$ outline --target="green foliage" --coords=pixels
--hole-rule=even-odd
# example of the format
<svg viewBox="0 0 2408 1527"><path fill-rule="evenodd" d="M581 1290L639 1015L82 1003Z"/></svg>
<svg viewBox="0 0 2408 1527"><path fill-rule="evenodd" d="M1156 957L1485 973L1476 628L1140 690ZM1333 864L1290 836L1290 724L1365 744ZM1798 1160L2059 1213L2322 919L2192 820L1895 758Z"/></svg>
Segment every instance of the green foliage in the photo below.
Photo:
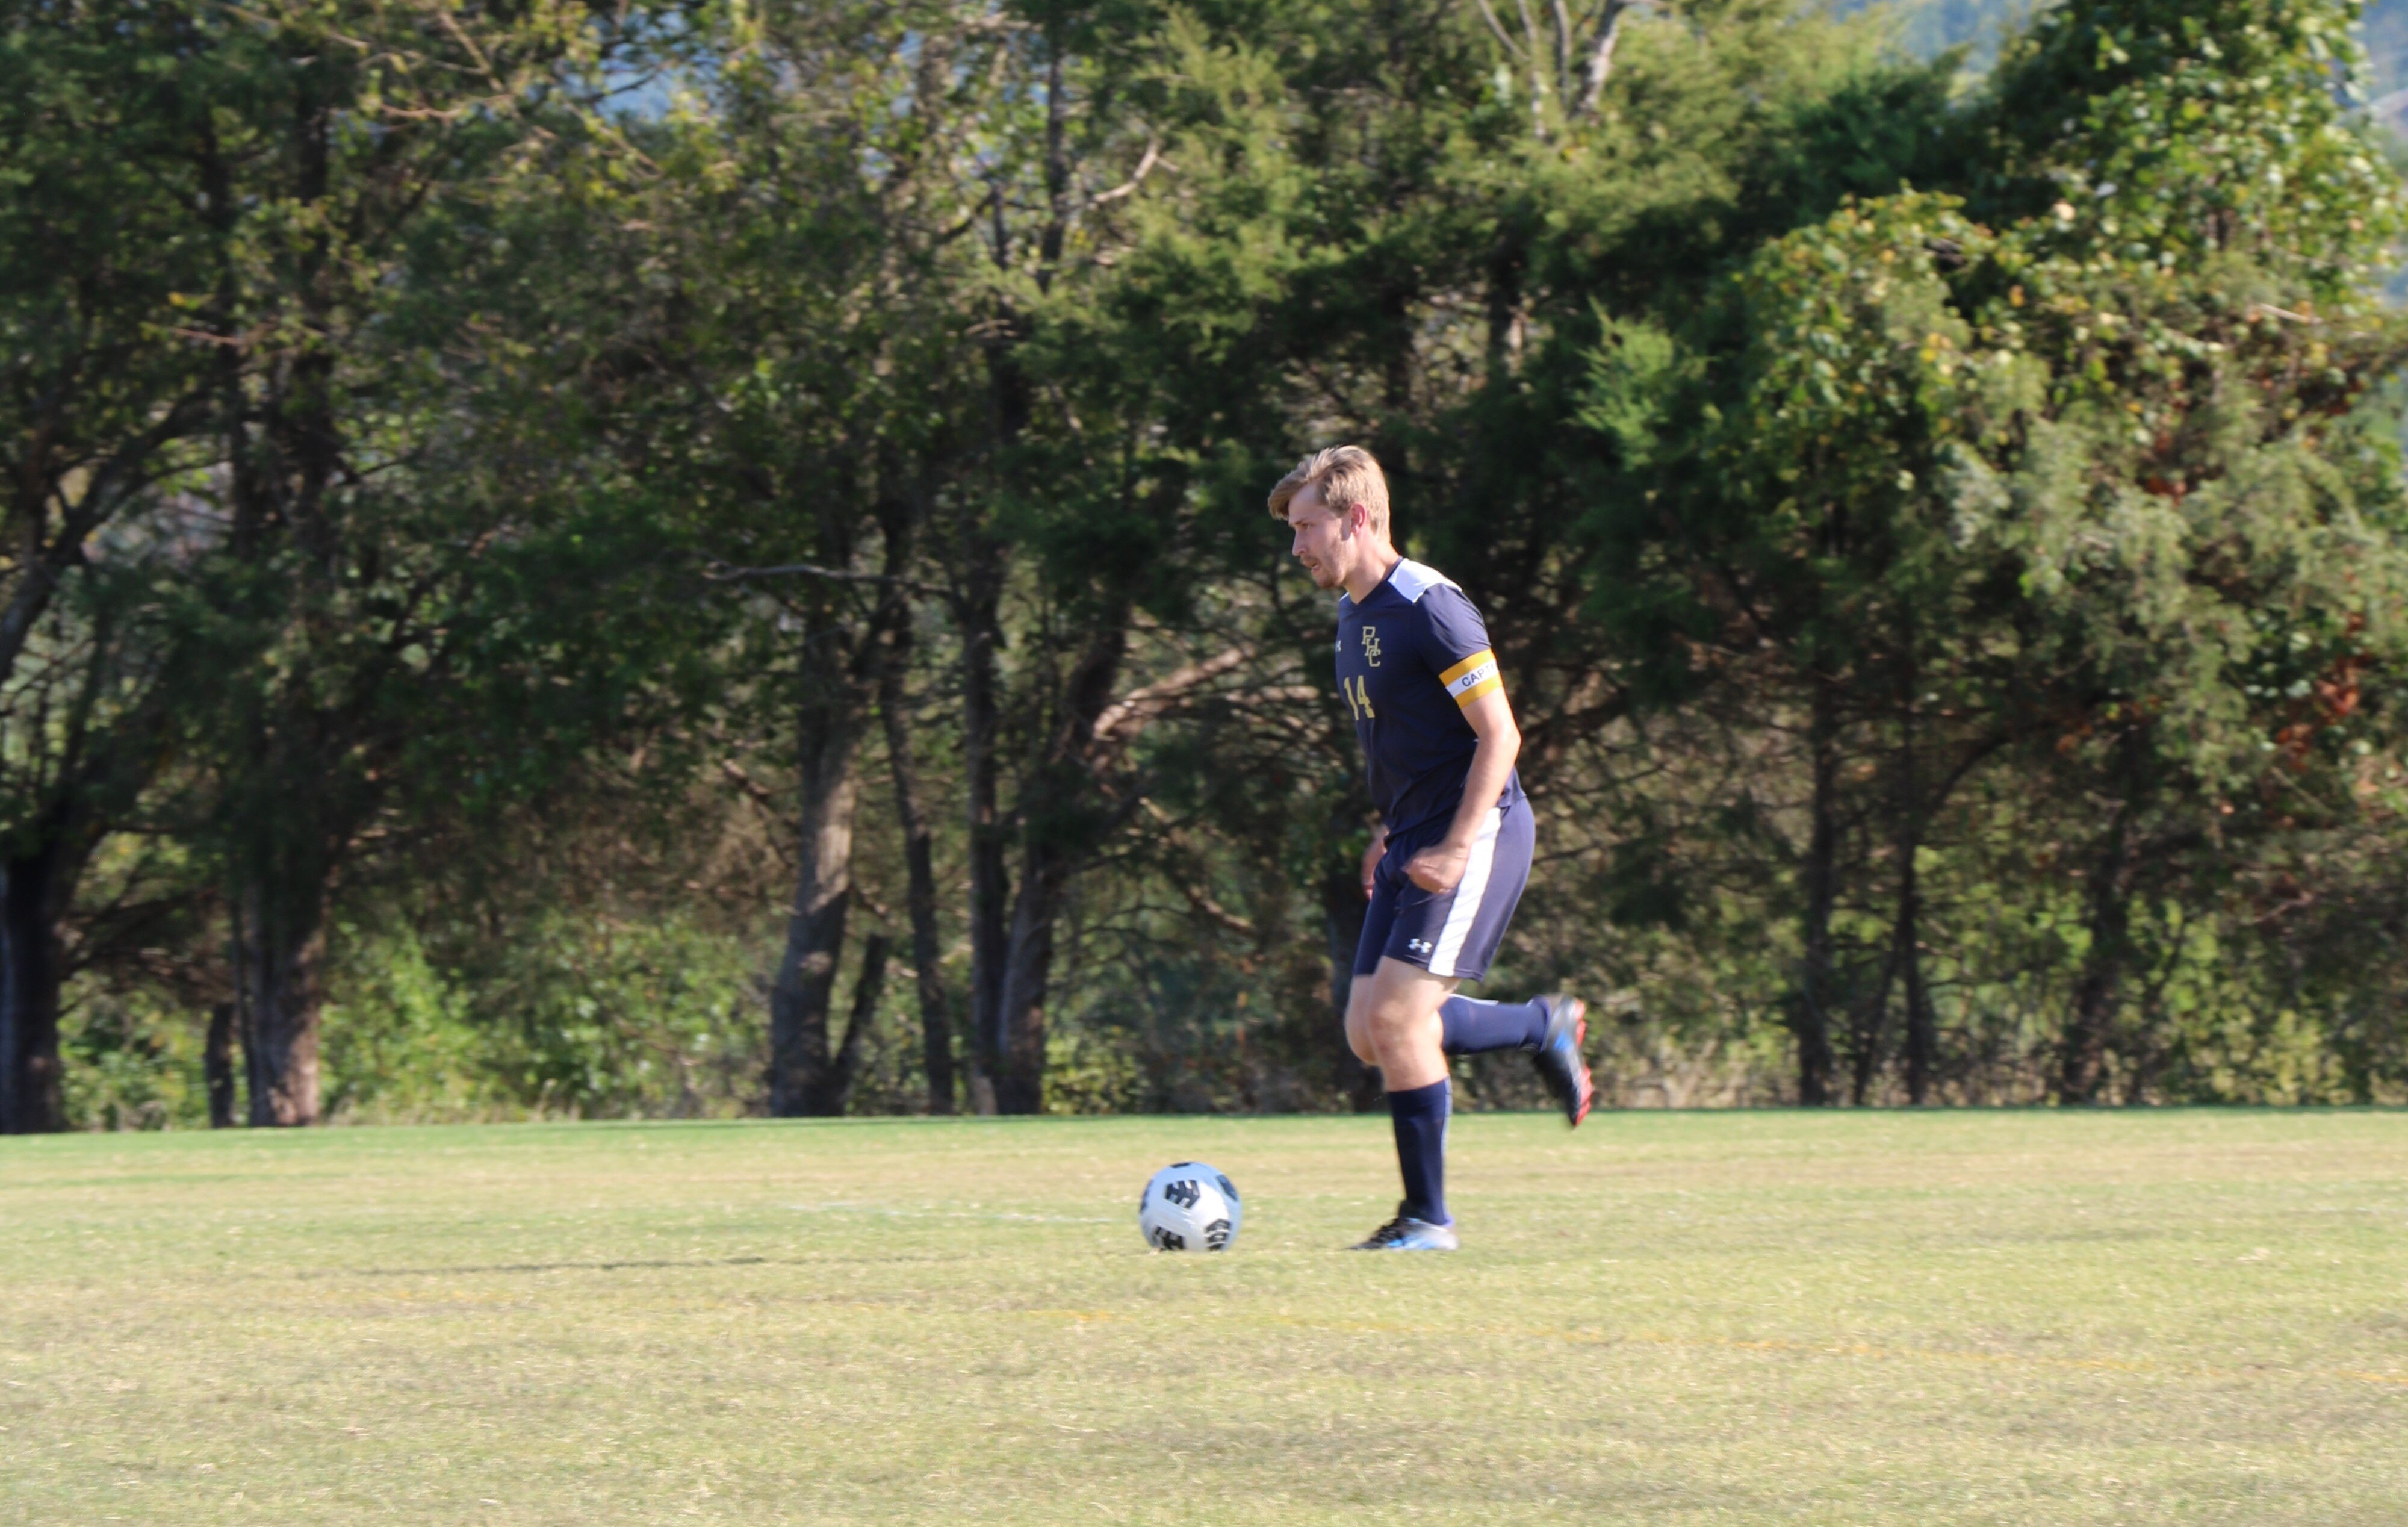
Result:
<svg viewBox="0 0 2408 1527"><path fill-rule="evenodd" d="M497 963L444 969L408 929L341 929L327 1025L328 1109L337 1116L376 1121L508 1117L731 1116L752 1111L755 1099L762 1036L754 954L747 942L678 919L637 923L562 913L543 917L500 948Z"/></svg>
<svg viewBox="0 0 2408 1527"><path fill-rule="evenodd" d="M1335 1107L1363 1080L1330 1031L1367 815L1343 710L1326 691L1326 608L1283 569L1262 491L1302 449L1358 439L1388 464L1404 544L1468 586L1503 658L1549 846L1498 987L1594 992L1605 1070L1632 1100L1884 1097L2367 1100L2408 1086L2394 963L2362 949L2408 927L2382 870L2401 832L2407 537L2393 386L2408 331L2372 294L2408 225L2393 163L2356 108L2358 7L2344 0L2068 0L2006 35L1986 76L1899 51L1897 22L1751 0L1495 20L1476 7L773 7L616 16L399 10L193 17L0 32L32 90L0 106L0 303L16 410L80 364L60 315L83 303L109 369L36 478L54 554L114 451L147 464L7 682L12 822L72 797L112 846L75 905L77 1117L189 1120L189 1045L160 1026L228 990L223 949L327 933L326 1105L346 1117L736 1113L756 1105L766 990L816 988L822 1038L840 1033L864 938L915 935L914 892L938 886L930 984L902 966L871 1010L851 1107L917 1107L921 998L982 1062L1022 1045L1053 1110ZM933 867L915 881L889 794L889 747L909 748ZM79 713L144 743L109 780L62 767ZM201 216L192 117L206 108L242 213ZM1468 1099L1526 1102L1518 1072L1469 1067ZM1015 1016L978 931L1011 923ZM294 100L325 108L322 164L293 129ZM1959 41L1990 12L1921 13ZM383 50L318 47L340 22ZM1612 15L1611 76L1584 75Z"/></svg>
<svg viewBox="0 0 2408 1527"><path fill-rule="evenodd" d="M1920 963L1924 898L2028 898L2031 926L2066 929L2055 950L1977 958L1950 979L1960 1029L1985 1005L1963 993L2036 957L2071 978L2049 1086L2064 1097L2093 1098L2115 1068L2130 1097L2160 1085L2223 1097L2299 1089L2229 1060L2230 1033L2184 1028L2165 994L2200 977L2189 940L2268 922L2247 905L2245 864L2301 829L2384 830L2396 810L2382 781L2399 736L2365 701L2372 678L2400 662L2394 614L2408 588L2398 459L2380 387L2408 355L2408 334L2367 288L2400 224L2398 191L2360 127L2343 119L2330 75L2349 65L2348 6L2181 7L2105 4L2057 7L2011 47L1962 137L1985 147L1961 175L1987 223L1957 198L1910 192L1855 204L1766 246L1687 342L1720 356L1669 422L1677 516L1654 537L1618 544L1610 574L1662 592L1623 607L1673 611L1671 659L1715 673L1732 693L1808 715L1813 829L1791 892L1806 928L1793 1007L1810 1096L1823 1084L1815 1049L1844 1021L1862 1079L1884 1040L1892 981ZM1593 353L1589 427L1614 430L1626 362L1612 345ZM2286 1001L2220 974L2210 983L2231 1009ZM1985 770L2001 766L2030 797L1995 815ZM2028 858L1985 837L2006 825L2048 844ZM2086 883L2071 902L2051 887L2060 862ZM1887 825L1852 843L1845 819L1870 812ZM1908 1050L1934 1040L1910 995ZM1886 919L1869 882L1895 878ZM2172 896L2184 916L2133 911Z"/></svg>
<svg viewBox="0 0 2408 1527"><path fill-rule="evenodd" d="M332 1116L385 1122L494 1116L505 1098L489 1032L479 1030L469 996L437 971L418 939L407 929L386 937L365 936L357 926L337 929L344 962L335 977L325 1053L327 1109Z"/></svg>
<svg viewBox="0 0 2408 1527"><path fill-rule="evenodd" d="M61 1047L66 1061L63 1120L67 1129L110 1131L198 1128L208 1124L208 1104L202 1059L202 1030L188 1012L161 991L88 981L70 987Z"/></svg>
<svg viewBox="0 0 2408 1527"><path fill-rule="evenodd" d="M2350 114L2335 90L2363 79L2364 59L2352 33L2360 8L2353 0L2258 0L2210 7L2081 0L2047 10L2002 58L1992 92L1997 166L1993 214L2030 218L2058 200L2074 214L2056 213L2066 246L2129 266L2153 262L2165 268L2240 253L2299 283L2312 299L2343 301L2363 286L2403 225L2400 187L2369 124Z"/></svg>

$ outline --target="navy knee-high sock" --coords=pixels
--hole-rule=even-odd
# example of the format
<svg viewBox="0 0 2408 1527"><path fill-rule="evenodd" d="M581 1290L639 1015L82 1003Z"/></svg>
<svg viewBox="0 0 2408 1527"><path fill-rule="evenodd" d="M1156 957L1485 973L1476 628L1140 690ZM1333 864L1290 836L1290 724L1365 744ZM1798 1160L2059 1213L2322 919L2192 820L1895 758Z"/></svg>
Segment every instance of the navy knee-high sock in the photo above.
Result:
<svg viewBox="0 0 2408 1527"><path fill-rule="evenodd" d="M1447 998L1439 1008L1442 1026L1441 1048L1449 1055L1469 1054L1509 1049L1538 1050L1544 1041L1548 1020L1547 1009L1538 1001L1509 1003L1483 1001L1458 995Z"/></svg>
<svg viewBox="0 0 2408 1527"><path fill-rule="evenodd" d="M1451 1083L1444 1079L1426 1087L1387 1093L1404 1188L1404 1214L1440 1226L1451 1223L1443 1197L1443 1164L1446 1129L1451 1109Z"/></svg>

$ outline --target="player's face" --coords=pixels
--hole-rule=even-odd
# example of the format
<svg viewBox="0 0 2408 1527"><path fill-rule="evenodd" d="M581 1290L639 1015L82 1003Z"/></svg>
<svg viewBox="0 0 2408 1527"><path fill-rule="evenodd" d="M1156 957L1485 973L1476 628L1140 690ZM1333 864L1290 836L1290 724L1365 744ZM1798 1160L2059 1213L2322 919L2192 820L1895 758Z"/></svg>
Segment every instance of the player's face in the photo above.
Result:
<svg viewBox="0 0 2408 1527"><path fill-rule="evenodd" d="M1318 485L1308 485L1290 500L1287 517L1293 535L1292 551L1319 589L1329 590L1341 586L1354 544L1345 522L1323 502Z"/></svg>

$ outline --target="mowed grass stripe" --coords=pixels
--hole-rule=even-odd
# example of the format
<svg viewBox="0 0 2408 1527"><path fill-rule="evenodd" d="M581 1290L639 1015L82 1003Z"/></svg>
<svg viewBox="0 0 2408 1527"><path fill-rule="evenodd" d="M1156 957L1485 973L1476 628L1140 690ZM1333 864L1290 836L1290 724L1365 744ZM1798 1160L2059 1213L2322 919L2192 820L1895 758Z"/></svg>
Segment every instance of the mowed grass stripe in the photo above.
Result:
<svg viewBox="0 0 2408 1527"><path fill-rule="evenodd" d="M1453 1186L1469 1248L1456 1258L1370 1258L1339 1250L1385 1213L1395 1192L1384 1119L1149 1119L455 1128L1 1141L0 1521L2408 1521L2408 1118L2395 1113L1611 1115L1572 1134L1537 1115L1459 1119ZM1187 1157L1222 1166L1247 1194L1246 1230L1231 1256L1153 1257L1137 1241L1134 1197L1152 1168Z"/></svg>
<svg viewBox="0 0 2408 1527"><path fill-rule="evenodd" d="M1627 1344L1677 1347L1697 1347L1801 1357L1886 1361L2027 1365L2217 1380L2246 1379L2269 1375L2408 1387L2408 1375L2349 1371L2221 1369L2202 1364L2172 1365L2137 1359L2104 1357L2050 1357L2008 1353L1902 1348L1853 1341L1821 1344L1776 1339L1686 1337L1644 1331L1565 1330L1484 1324L1453 1328L1465 1334L1612 1347ZM1367 1320L1316 1321L1257 1316L1249 1324L1338 1334L1394 1338L1426 1334L1421 1327ZM1009 1312L1024 1318L1082 1323L1124 1321L1131 1317L1105 1310L1035 1310Z"/></svg>

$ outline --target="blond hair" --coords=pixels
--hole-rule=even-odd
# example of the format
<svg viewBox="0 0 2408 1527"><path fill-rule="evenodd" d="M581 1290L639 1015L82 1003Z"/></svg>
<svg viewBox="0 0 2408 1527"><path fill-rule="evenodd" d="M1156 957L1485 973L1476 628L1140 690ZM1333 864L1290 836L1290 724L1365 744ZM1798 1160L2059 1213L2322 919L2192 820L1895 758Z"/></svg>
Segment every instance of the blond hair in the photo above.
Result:
<svg viewBox="0 0 2408 1527"><path fill-rule="evenodd" d="M1273 487L1268 499L1272 517L1285 520L1291 500L1307 487L1317 487L1324 504L1340 515L1353 503L1366 506L1370 530L1384 535L1389 526L1389 498L1383 470L1369 452L1355 445L1330 447L1306 456Z"/></svg>

